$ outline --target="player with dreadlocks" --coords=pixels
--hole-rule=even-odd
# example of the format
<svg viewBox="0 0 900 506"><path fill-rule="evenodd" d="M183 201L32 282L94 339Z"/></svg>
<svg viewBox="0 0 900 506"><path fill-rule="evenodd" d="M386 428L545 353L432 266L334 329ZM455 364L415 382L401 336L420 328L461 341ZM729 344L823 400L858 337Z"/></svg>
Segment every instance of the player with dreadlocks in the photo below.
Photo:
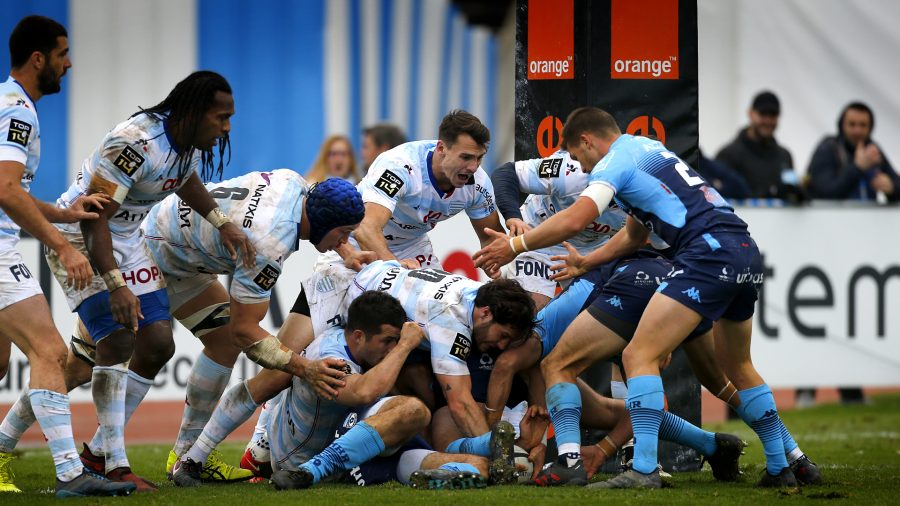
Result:
<svg viewBox="0 0 900 506"><path fill-rule="evenodd" d="M161 104L142 110L113 128L104 138L95 152L84 163L75 181L56 203L65 210L82 195L100 193L111 198L96 220L56 225L72 245L88 254L96 273L86 288L78 289L65 284L65 270L54 251L47 252L47 261L61 285L72 310L76 311L96 345L96 361L92 374L92 390L100 424L97 451L105 455L105 473L111 480L136 482L139 491L155 490L156 486L132 473L124 448L124 423L148 390L156 374L175 352L164 278L145 243L140 226L152 207L174 192L189 210L193 209L218 229L219 240L234 261L240 248L244 264L255 264L255 250L245 234L221 211L204 186L200 176L221 175L234 103L230 86L221 75L208 71L197 71L180 81ZM219 144L219 165L214 169L213 147Z"/></svg>

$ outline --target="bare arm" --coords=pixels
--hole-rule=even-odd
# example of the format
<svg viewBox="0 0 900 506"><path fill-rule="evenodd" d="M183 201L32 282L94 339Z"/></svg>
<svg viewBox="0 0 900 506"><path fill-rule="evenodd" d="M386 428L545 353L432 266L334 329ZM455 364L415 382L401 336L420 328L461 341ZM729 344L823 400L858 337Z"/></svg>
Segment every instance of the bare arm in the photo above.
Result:
<svg viewBox="0 0 900 506"><path fill-rule="evenodd" d="M487 390L487 396L485 406L487 413L487 422L490 427L501 419L504 407L509 397L515 376L519 372L526 369L539 361L541 350L540 341L532 338L527 340L520 346L506 350L498 357L491 372Z"/></svg>
<svg viewBox="0 0 900 506"><path fill-rule="evenodd" d="M415 322L406 322L402 328L399 342L385 357L381 362L371 369L360 375L353 374L345 377L346 386L340 390L335 400L339 403L346 406L364 406L374 402L388 393L396 381L398 375L409 353L417 347L424 335L422 330Z"/></svg>
<svg viewBox="0 0 900 506"><path fill-rule="evenodd" d="M481 219L470 219L473 227L479 239L481 247L487 246L493 238L485 232L485 229L492 229L501 234L505 234L505 231L501 224L498 212L496 210L486 217Z"/></svg>
<svg viewBox="0 0 900 506"><path fill-rule="evenodd" d="M10 161L0 161L0 207L19 226L42 243L58 253L64 248L71 247L56 228L52 226L43 212L42 206L23 189L20 182L26 166L18 162ZM49 203L46 207L53 207Z"/></svg>
<svg viewBox="0 0 900 506"><path fill-rule="evenodd" d="M388 222L392 213L390 209L375 203L369 202L365 204L365 216L354 234L356 239L362 250L372 251L382 260L391 260L396 258L390 251L383 234L383 229Z"/></svg>
<svg viewBox="0 0 900 506"><path fill-rule="evenodd" d="M473 437L481 435L489 431L489 427L483 412L471 395L471 378L467 375L456 376L435 374L444 394L452 417L457 427L465 437Z"/></svg>
<svg viewBox="0 0 900 506"><path fill-rule="evenodd" d="M631 216L626 219L626 226L618 232L603 246L593 251L585 257L589 268L593 268L619 258L632 254L646 244L649 236L649 230Z"/></svg>

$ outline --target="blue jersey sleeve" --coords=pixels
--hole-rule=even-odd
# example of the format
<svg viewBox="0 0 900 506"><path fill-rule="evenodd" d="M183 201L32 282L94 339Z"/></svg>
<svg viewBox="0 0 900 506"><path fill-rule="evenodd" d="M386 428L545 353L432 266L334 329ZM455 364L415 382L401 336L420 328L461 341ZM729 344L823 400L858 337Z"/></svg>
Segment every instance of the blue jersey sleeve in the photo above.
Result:
<svg viewBox="0 0 900 506"><path fill-rule="evenodd" d="M599 184L603 184L612 188L617 193L627 186L634 176L635 166L634 160L630 160L628 154L620 151L612 150L599 161L591 171L588 183L588 185Z"/></svg>

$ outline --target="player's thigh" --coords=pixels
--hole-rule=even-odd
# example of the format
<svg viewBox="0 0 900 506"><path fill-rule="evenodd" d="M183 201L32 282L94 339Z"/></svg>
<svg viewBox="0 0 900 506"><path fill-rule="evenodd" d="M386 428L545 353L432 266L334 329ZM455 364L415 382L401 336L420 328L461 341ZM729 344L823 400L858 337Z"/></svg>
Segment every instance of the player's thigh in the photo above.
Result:
<svg viewBox="0 0 900 506"><path fill-rule="evenodd" d="M188 317L212 305L229 302L230 298L226 288L214 277L201 275L189 278L175 279L167 276L167 291L173 316L180 320Z"/></svg>
<svg viewBox="0 0 900 506"><path fill-rule="evenodd" d="M19 301L0 310L0 325L6 340L17 346L25 355L30 357L37 356L63 360L66 352L65 345L53 322L49 307L46 300L42 294L38 294Z"/></svg>
<svg viewBox="0 0 900 506"><path fill-rule="evenodd" d="M83 357L76 354L74 350L70 348L66 359L66 363L64 371L64 377L66 385L68 391L72 391L79 386L83 385L91 381L92 371L94 365L93 361L88 361Z"/></svg>
<svg viewBox="0 0 900 506"><path fill-rule="evenodd" d="M715 343L712 330L710 330L695 338L684 342L682 346L691 365L693 372L701 384L708 390L714 394L720 391L726 384L728 380L717 360Z"/></svg>
<svg viewBox="0 0 900 506"><path fill-rule="evenodd" d="M467 463L473 465L482 473L487 474L488 470L488 461L485 457L469 454L459 454L439 452L429 452L420 460L419 469L436 469L445 464L452 463Z"/></svg>
<svg viewBox="0 0 900 506"><path fill-rule="evenodd" d="M444 406L436 411L432 417L432 424L431 429L432 437L432 441L435 448L442 451L452 442L465 436L457 426L448 407Z"/></svg>
<svg viewBox="0 0 900 506"><path fill-rule="evenodd" d="M658 291L651 298L638 325L633 338L622 354L627 376L632 377L640 374L640 370L631 370L652 363L658 368L658 363L662 360L678 346L702 320L701 315L686 306Z"/></svg>
<svg viewBox="0 0 900 506"><path fill-rule="evenodd" d="M593 363L613 356L623 350L626 344L625 340L606 327L586 311L582 311L568 327L554 348L542 363L542 369L552 371L560 371L566 368L570 373L579 374Z"/></svg>

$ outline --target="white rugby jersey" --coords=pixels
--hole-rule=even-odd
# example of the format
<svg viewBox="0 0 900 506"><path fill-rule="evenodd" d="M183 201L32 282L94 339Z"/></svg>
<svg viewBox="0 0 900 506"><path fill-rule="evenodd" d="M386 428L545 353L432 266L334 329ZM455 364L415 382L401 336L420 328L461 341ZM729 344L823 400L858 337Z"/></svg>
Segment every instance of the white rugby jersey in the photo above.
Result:
<svg viewBox="0 0 900 506"><path fill-rule="evenodd" d="M353 300L365 290L385 291L400 301L408 317L423 327L425 336L418 348L430 351L432 367L436 374L453 375L469 375L466 360L474 344L472 333L474 304L476 292L484 283L436 269L423 269L409 270L402 268L397 261L383 261L379 260L368 265L356 276L348 291L347 300Z"/></svg>
<svg viewBox="0 0 900 506"><path fill-rule="evenodd" d="M345 406L333 401L321 399L315 392L313 388L300 378L294 377L290 387L283 392L275 406L267 428L269 439L272 463L275 469L295 470L302 464L326 448L334 439L335 433L349 413L357 408ZM351 355L344 336L344 328L333 328L313 341L307 348L305 354L308 359L337 358L347 362L345 372L349 374L362 374L362 368Z"/></svg>
<svg viewBox="0 0 900 506"><path fill-rule="evenodd" d="M196 172L200 165L200 150L195 150L190 161L190 170L184 178L179 181L177 156L162 120L158 120L147 114L139 114L115 126L104 138L100 145L84 163L73 184L57 201L57 207L67 208L80 196L87 194L90 186L102 190L121 205L116 214L108 220L109 228L115 242L122 239L133 241L136 246L140 241L140 225L153 206L181 188L192 172ZM56 224L62 230L74 233L80 233L80 224Z"/></svg>
<svg viewBox="0 0 900 506"><path fill-rule="evenodd" d="M547 158L526 160L514 162L521 192L531 194L520 208L524 221L532 227L536 227L556 213L573 205L587 186L590 175L583 172L578 161L572 160L568 152L559 150ZM589 225L575 236L567 240L584 256L601 246L626 225L627 214L612 201L607 210L599 216ZM562 244L538 250L548 255L566 255L566 249ZM653 233L650 240L655 248L664 249L668 246Z"/></svg>
<svg viewBox="0 0 900 506"><path fill-rule="evenodd" d="M0 85L0 161L12 161L21 163L26 167L20 183L25 192L29 191L40 161L40 130L35 105L21 85L10 76L7 81ZM14 249L19 240L20 227L0 208L0 252Z"/></svg>
<svg viewBox="0 0 900 506"><path fill-rule="evenodd" d="M218 230L175 195L171 195L151 210L144 223L144 236L161 270L168 276L187 277L200 273L234 274L230 294L239 302L248 304L269 300L272 289L283 268L284 261L298 248L300 220L308 191L307 182L297 173L288 169L279 169L269 172L253 172L225 181L206 185L222 211L245 232L257 251L256 264L251 270L244 267L240 253L237 261L232 260L228 251L222 244Z"/></svg>
<svg viewBox="0 0 900 506"><path fill-rule="evenodd" d="M409 142L398 146L380 155L370 167L367 175L357 186L365 203L372 202L384 206L393 212L383 231L390 251L400 251L425 235L439 223L465 210L470 219L483 219L496 210L493 193L493 186L485 171L479 166L469 184L445 194L437 188L431 168L431 160L437 140Z"/></svg>

